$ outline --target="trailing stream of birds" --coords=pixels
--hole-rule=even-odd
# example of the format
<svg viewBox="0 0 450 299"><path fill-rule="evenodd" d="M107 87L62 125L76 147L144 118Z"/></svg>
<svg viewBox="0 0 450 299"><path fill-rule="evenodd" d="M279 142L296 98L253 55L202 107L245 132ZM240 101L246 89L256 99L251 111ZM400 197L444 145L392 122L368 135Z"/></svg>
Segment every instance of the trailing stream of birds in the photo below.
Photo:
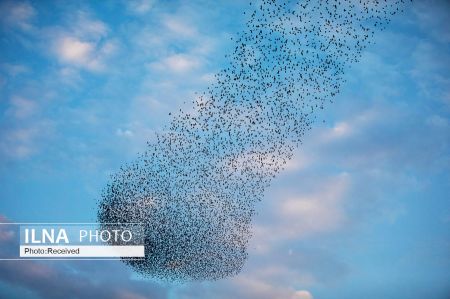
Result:
<svg viewBox="0 0 450 299"><path fill-rule="evenodd" d="M251 233L251 225L257 203L261 200L272 179L281 171L316 119L317 112L333 100L345 82L344 75L351 65L358 62L365 48L371 43L376 32L384 29L394 15L402 11L408 0L343 0L289 1L264 0L251 3L249 10L245 12L247 20L244 30L236 34L232 41L234 49L228 56L228 65L216 74L214 83L193 101L193 109L188 112L181 111L173 116L170 123L134 162L125 165L113 175L99 202L98 221L104 223L143 223L145 228L145 258L123 260L141 274L168 281L214 280L236 275L240 272L248 256L247 248Z"/></svg>

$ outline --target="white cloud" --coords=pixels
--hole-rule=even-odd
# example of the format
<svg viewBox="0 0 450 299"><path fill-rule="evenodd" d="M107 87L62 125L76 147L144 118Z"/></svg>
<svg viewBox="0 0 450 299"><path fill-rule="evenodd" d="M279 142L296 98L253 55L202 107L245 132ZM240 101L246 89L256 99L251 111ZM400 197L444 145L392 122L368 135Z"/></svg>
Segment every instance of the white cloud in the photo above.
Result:
<svg viewBox="0 0 450 299"><path fill-rule="evenodd" d="M349 120L347 121L340 121L333 125L333 127L329 128L323 129L318 133L316 138L317 138L316 142L321 143L329 143L337 141L351 136L351 135L355 133L354 126L354 124Z"/></svg>
<svg viewBox="0 0 450 299"><path fill-rule="evenodd" d="M330 134L334 137L341 137L350 134L351 130L351 129L348 123L344 122L339 122L341 123L337 123L332 129L332 134Z"/></svg>
<svg viewBox="0 0 450 299"><path fill-rule="evenodd" d="M343 207L343 201L345 197L345 193L349 184L349 175L344 173L327 182L323 183L319 190L314 191L313 193L293 198L288 198L280 202L279 207L279 215L283 225L283 231L293 237L298 237L304 235L333 231L339 228L345 221L346 216Z"/></svg>
<svg viewBox="0 0 450 299"><path fill-rule="evenodd" d="M344 227L348 220L347 213L345 209L347 194L351 182L350 175L346 173L342 173L338 175L327 179L319 180L311 190L302 194L297 190L282 190L270 195L274 200L266 204L267 208L260 213L253 228L254 234L253 240L255 247L259 254L266 254L271 251L274 244L291 240L297 240L311 236L316 236L319 234L335 232Z"/></svg>
<svg viewBox="0 0 450 299"><path fill-rule="evenodd" d="M7 110L7 114L12 114L15 118L19 119L23 119L32 116L36 111L38 107L35 101L30 100L22 97L17 96L13 96L15 97L12 97L10 103L11 103L11 107Z"/></svg>
<svg viewBox="0 0 450 299"><path fill-rule="evenodd" d="M296 291L291 298L292 299L313 299L313 297L309 291L301 290L300 291Z"/></svg>
<svg viewBox="0 0 450 299"><path fill-rule="evenodd" d="M80 10L67 17L69 24L64 28L44 28L43 31L49 40L52 48L51 52L55 54L59 62L63 65L63 69L67 70L67 66L74 67L96 72L105 70L107 66L108 61L118 48L118 41L108 37L109 29L107 25L99 20L92 18L88 12Z"/></svg>
<svg viewBox="0 0 450 299"><path fill-rule="evenodd" d="M383 115L389 112L383 107L371 107L364 110L359 111L355 111L354 116L348 118L348 119L336 122L331 128L320 129L322 130L317 134L317 140L313 140L313 143L316 142L316 145L321 145L339 141L343 139L353 137L370 126L375 124L377 120L381 119Z"/></svg>
<svg viewBox="0 0 450 299"><path fill-rule="evenodd" d="M156 1L152 0L128 0L130 1L126 1L126 3L128 11L134 14L141 15L148 13L153 7Z"/></svg>
<svg viewBox="0 0 450 299"><path fill-rule="evenodd" d="M180 37L187 38L191 37L195 37L198 33L196 29L193 25L188 24L186 21L179 17L173 16L167 16L163 19L163 23L167 29L168 29L174 34Z"/></svg>
<svg viewBox="0 0 450 299"><path fill-rule="evenodd" d="M200 66L200 62L195 56L184 54L176 54L167 57L160 61L155 63L151 63L151 67L157 70L162 71L167 70L176 73L184 73L192 71Z"/></svg>
<svg viewBox="0 0 450 299"><path fill-rule="evenodd" d="M61 63L83 68L92 71L102 71L105 67L105 61L110 55L114 53L116 46L114 42L110 41L103 44L97 44L94 42L81 40L75 37L63 35L63 36L56 40L54 50L58 58Z"/></svg>
<svg viewBox="0 0 450 299"><path fill-rule="evenodd" d="M166 58L163 63L166 66L173 71L178 72L186 72L198 67L199 63L197 59L183 54L177 54Z"/></svg>
<svg viewBox="0 0 450 299"><path fill-rule="evenodd" d="M72 37L64 37L57 41L57 53L62 60L66 62L77 64L87 64L91 58L93 52L95 48L94 43L84 42Z"/></svg>
<svg viewBox="0 0 450 299"><path fill-rule="evenodd" d="M76 12L75 16L72 22L73 26L70 26L70 31L77 37L81 39L99 40L107 35L109 30L108 26L103 22L99 20L93 19L88 12L81 10Z"/></svg>
<svg viewBox="0 0 450 299"><path fill-rule="evenodd" d="M36 14L36 12L32 5L27 2L5 2L0 5L0 16L3 22L9 26L18 28L24 31L29 31L33 29L33 27L31 23L32 19Z"/></svg>
<svg viewBox="0 0 450 299"><path fill-rule="evenodd" d="M116 135L120 137L132 137L134 135L132 131L128 129L122 129L120 128L116 130Z"/></svg>
<svg viewBox="0 0 450 299"><path fill-rule="evenodd" d="M90 12L85 10L70 11L64 18L65 22L63 24L55 26L33 26L31 22L36 12L28 2L16 3L7 2L0 5L0 21L10 27L20 28L25 31L32 31L32 34L17 38L23 45L29 48L35 48L37 45L46 54L55 54L58 61L66 67L68 65L79 67L92 71L103 71L107 64L107 60L114 54L118 47L118 42L107 37L110 31L106 23L92 17ZM2 68L12 76L29 71L27 67L21 65L3 64Z"/></svg>

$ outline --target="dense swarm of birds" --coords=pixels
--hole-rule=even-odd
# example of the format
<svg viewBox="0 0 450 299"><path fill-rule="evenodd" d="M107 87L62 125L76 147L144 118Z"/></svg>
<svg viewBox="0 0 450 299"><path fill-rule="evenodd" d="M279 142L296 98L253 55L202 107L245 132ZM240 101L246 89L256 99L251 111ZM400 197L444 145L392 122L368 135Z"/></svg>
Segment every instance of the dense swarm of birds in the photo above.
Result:
<svg viewBox="0 0 450 299"><path fill-rule="evenodd" d="M146 151L133 162L121 168L106 187L99 203L98 221L110 223L143 223L145 228L145 258L123 260L140 273L168 281L214 280L238 274L247 259L247 247L251 233L251 221L255 211L255 204L263 198L264 190L292 157L294 149L299 146L305 133L316 120L317 111L333 100L344 81L344 71L361 58L362 52L371 42L376 31L383 30L393 16L401 11L406 0L344 0L290 1L262 0L251 4L245 29L234 37L234 50L228 57L228 65L216 75L214 83L193 101L194 109L189 112L180 111L172 119L166 130L157 135L156 142L149 143Z"/></svg>

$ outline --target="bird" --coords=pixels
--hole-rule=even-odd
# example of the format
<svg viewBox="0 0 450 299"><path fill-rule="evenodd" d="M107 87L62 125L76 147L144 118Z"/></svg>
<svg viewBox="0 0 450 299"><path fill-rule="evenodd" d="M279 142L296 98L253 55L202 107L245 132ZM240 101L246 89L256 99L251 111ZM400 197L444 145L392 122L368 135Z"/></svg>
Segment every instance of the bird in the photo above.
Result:
<svg viewBox="0 0 450 299"><path fill-rule="evenodd" d="M227 56L227 65L217 72L211 85L191 102L192 109L169 114L171 119L167 125L134 161L124 165L112 175L98 202L97 218L100 223L142 223L144 230L145 258L122 259L139 274L167 281L197 281L222 279L239 274L248 257L247 249L252 233L252 220L257 210L257 203L263 200L264 194L271 182L285 167L306 134L317 121L317 112L331 105L345 83L345 74L350 66L358 62L378 31L384 30L392 18L404 10L407 0L378 1L374 0L262 0L257 3L251 2L244 14L247 19L244 28L229 41L235 45Z"/></svg>

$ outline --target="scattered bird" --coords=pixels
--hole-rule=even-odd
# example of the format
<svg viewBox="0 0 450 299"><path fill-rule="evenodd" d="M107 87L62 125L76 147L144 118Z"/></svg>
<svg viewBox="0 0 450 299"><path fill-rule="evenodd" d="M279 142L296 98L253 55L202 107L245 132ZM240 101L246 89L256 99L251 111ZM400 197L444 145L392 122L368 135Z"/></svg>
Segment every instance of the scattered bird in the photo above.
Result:
<svg viewBox="0 0 450 299"><path fill-rule="evenodd" d="M112 176L99 201L98 220L104 223L143 223L145 228L145 258L123 260L139 273L168 281L214 280L235 275L240 272L247 258L247 247L251 234L251 221L255 213L255 204L262 199L265 190L273 179L293 156L293 151L302 143L302 138L316 120L316 114L335 98L345 80L344 75L349 66L359 61L364 50L372 41L375 31L383 30L393 16L401 11L405 0L345 0L287 1L262 0L251 3L245 28L233 38L234 50L228 56L228 65L216 74L214 83L193 101L194 110L173 114L170 123L134 162L124 166Z"/></svg>

